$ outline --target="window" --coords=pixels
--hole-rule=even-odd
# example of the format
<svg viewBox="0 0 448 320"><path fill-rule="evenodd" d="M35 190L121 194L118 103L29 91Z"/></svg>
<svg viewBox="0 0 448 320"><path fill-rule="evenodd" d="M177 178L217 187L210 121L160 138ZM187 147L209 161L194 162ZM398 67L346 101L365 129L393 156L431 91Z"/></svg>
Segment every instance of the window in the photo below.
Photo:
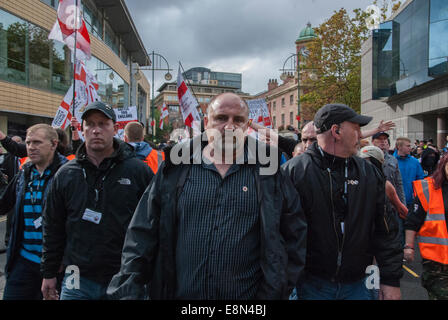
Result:
<svg viewBox="0 0 448 320"><path fill-rule="evenodd" d="M276 101L273 101L273 111L276 111Z"/></svg>
<svg viewBox="0 0 448 320"><path fill-rule="evenodd" d="M282 98L281 101L282 107L285 107L285 98Z"/></svg>
<svg viewBox="0 0 448 320"><path fill-rule="evenodd" d="M273 128L276 128L276 116L273 116Z"/></svg>
<svg viewBox="0 0 448 320"><path fill-rule="evenodd" d="M119 40L117 36L115 34L113 30L108 22L106 22L105 25L105 41L104 41L118 56L119 54Z"/></svg>
<svg viewBox="0 0 448 320"><path fill-rule="evenodd" d="M59 0L40 0L44 3L52 7L57 10L59 2Z"/></svg>
<svg viewBox="0 0 448 320"><path fill-rule="evenodd" d="M0 10L0 78L4 80L25 85L39 89L50 90L60 94L65 94L71 84L72 72L72 68L70 51L64 44L54 41L48 40L48 31L8 13Z"/></svg>
<svg viewBox="0 0 448 320"><path fill-rule="evenodd" d="M121 47L121 53L120 51L121 56L120 57L122 62L126 65L128 65L128 53L126 49L125 49L123 45Z"/></svg>
<svg viewBox="0 0 448 320"><path fill-rule="evenodd" d="M9 81L22 84L27 84L26 63L26 45L28 30L28 23L21 19L4 11L0 11L0 78Z"/></svg>
<svg viewBox="0 0 448 320"><path fill-rule="evenodd" d="M92 9L94 5L87 5L87 1L83 1L83 15L88 31L96 37L102 40L103 38L103 30L102 17L101 13L94 9Z"/></svg>
<svg viewBox="0 0 448 320"><path fill-rule="evenodd" d="M294 119L293 112L290 112L290 125L292 126L294 123Z"/></svg>
<svg viewBox="0 0 448 320"><path fill-rule="evenodd" d="M86 68L96 76L99 85L98 94L103 102L107 103L115 107L125 107L129 106L129 86L111 67L100 60L93 56L92 55L92 59L86 61Z"/></svg>
<svg viewBox="0 0 448 320"><path fill-rule="evenodd" d="M52 89L60 94L65 94L71 85L72 79L72 63L67 63L64 61L71 61L71 51L67 46L60 42L54 40L53 44L52 57Z"/></svg>
<svg viewBox="0 0 448 320"><path fill-rule="evenodd" d="M294 95L290 95L290 105L293 105L294 103Z"/></svg>
<svg viewBox="0 0 448 320"><path fill-rule="evenodd" d="M30 24L29 27L29 62L28 66L29 70L29 85L36 88L45 89L51 89L50 53L50 48L52 48L52 41L48 39L48 32L34 25Z"/></svg>
<svg viewBox="0 0 448 320"><path fill-rule="evenodd" d="M442 0L431 0L430 13L430 20L429 47L429 75L434 77L448 74L448 46L445 35L448 31L448 4Z"/></svg>
<svg viewBox="0 0 448 320"><path fill-rule="evenodd" d="M281 121L283 128L285 125L285 114L281 114Z"/></svg>

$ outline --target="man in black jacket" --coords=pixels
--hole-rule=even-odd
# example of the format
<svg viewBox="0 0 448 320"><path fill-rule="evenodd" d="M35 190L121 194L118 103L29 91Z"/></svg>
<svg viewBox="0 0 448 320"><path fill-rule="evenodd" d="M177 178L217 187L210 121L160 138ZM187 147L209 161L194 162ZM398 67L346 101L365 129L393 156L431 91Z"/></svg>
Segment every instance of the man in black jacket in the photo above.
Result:
<svg viewBox="0 0 448 320"><path fill-rule="evenodd" d="M278 165L280 157L277 150L244 135L248 127L248 106L237 94L225 93L214 98L209 105L208 115L204 120L206 132L183 145L177 145L171 150L165 149L166 158L150 187L146 190L133 217L126 236L120 272L112 279L107 292L113 299L141 299L145 297L145 284L149 289L149 299L247 300L252 299L287 299L303 269L305 254L306 225L298 196L289 178L280 171ZM266 161L266 153L257 152L262 149L270 151L271 161ZM179 150L183 154L179 162Z"/></svg>
<svg viewBox="0 0 448 320"><path fill-rule="evenodd" d="M402 273L402 248L396 238L397 228L396 221L385 212L385 180L373 165L362 159L354 156L357 152L361 135L360 127L371 121L371 117L358 115L354 110L345 105L331 104L323 107L315 114L314 123L317 129L317 141L302 155L289 161L284 167L290 175L299 193L308 223L308 242L305 272L306 276L297 289L298 299L372 299L372 287L366 281L366 268L373 264L374 257L378 263L380 274L379 299L399 299L401 295L399 286Z"/></svg>
<svg viewBox="0 0 448 320"><path fill-rule="evenodd" d="M58 172L54 179L43 214L43 250L41 268L43 275L42 292L45 299L57 299L56 284L56 275L61 266L66 266L66 276L62 284L61 299L86 299L99 300L105 298L106 288L113 275L119 270L122 248L127 227L140 198L154 175L144 163L137 159L131 146L114 138L118 128L115 113L111 107L101 102L95 102L87 106L82 116L83 132L86 141L77 151L76 159L71 161Z"/></svg>

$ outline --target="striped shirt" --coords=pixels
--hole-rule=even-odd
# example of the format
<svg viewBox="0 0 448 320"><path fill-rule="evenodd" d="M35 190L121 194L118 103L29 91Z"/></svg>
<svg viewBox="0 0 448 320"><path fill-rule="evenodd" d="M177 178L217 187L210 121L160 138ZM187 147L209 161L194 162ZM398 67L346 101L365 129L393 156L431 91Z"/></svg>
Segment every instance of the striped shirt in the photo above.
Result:
<svg viewBox="0 0 448 320"><path fill-rule="evenodd" d="M177 299L226 300L246 300L255 298L262 275L260 264L260 225L256 186L253 167L245 165L232 165L223 179L213 164L192 165L190 175L186 180L181 194L178 200L177 212L178 218L178 236L176 250Z"/></svg>
<svg viewBox="0 0 448 320"><path fill-rule="evenodd" d="M49 178L51 173L50 169L46 169L41 175L35 167L32 167L30 174L30 179L25 188L24 198L22 202L23 206L22 209L24 220L24 229L22 241L22 246L20 252L21 256L33 262L40 264L42 249L42 226L41 228L42 217L43 195L47 186Z"/></svg>

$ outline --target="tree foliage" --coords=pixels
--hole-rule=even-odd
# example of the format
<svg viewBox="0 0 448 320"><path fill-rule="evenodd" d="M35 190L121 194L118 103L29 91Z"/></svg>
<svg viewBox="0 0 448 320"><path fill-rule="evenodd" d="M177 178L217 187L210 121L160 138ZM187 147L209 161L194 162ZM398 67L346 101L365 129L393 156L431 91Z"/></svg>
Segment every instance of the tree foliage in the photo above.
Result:
<svg viewBox="0 0 448 320"><path fill-rule="evenodd" d="M361 44L371 35L365 20L371 15L364 10L357 8L350 14L342 7L314 30L318 38L307 46L309 54L300 66L303 73L301 77L301 85L304 89L300 99L304 113L313 115L319 108L328 103L342 103L347 105L359 112L361 101ZM381 4L376 0L371 3L379 7L381 16L380 21L384 21L390 11L395 12L401 4L396 0L383 0Z"/></svg>

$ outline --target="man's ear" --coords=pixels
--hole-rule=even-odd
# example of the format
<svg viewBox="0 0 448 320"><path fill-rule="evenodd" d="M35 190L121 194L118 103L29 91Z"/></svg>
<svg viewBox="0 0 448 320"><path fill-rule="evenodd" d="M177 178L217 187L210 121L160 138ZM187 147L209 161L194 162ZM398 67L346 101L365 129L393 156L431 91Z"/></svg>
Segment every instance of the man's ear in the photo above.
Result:
<svg viewBox="0 0 448 320"><path fill-rule="evenodd" d="M114 134L116 135L118 133L119 125L118 123L114 123Z"/></svg>
<svg viewBox="0 0 448 320"><path fill-rule="evenodd" d="M55 150L56 150L57 147L59 142L58 140L53 140L51 141L52 145L52 149Z"/></svg>

